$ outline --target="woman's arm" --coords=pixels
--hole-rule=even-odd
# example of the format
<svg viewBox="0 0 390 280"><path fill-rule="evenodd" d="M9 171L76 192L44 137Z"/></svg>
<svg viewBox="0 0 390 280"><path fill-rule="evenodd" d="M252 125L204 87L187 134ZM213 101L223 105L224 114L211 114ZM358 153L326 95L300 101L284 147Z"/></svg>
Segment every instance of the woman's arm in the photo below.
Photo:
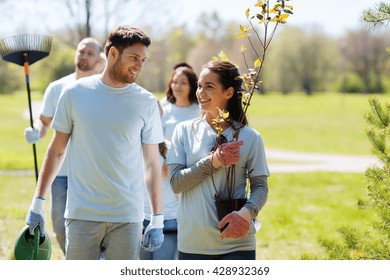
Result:
<svg viewBox="0 0 390 280"><path fill-rule="evenodd" d="M210 175L213 170L214 173L217 169L213 168L209 156L200 160L194 165L188 168L184 165L178 164L170 164L169 168L171 176L170 177L170 182L172 189L175 194L178 194L182 192L192 188L201 183L206 177Z"/></svg>
<svg viewBox="0 0 390 280"><path fill-rule="evenodd" d="M244 207L248 209L252 217L252 220L256 218L260 210L262 209L266 202L268 197L268 187L267 176L256 176L250 178L250 196Z"/></svg>

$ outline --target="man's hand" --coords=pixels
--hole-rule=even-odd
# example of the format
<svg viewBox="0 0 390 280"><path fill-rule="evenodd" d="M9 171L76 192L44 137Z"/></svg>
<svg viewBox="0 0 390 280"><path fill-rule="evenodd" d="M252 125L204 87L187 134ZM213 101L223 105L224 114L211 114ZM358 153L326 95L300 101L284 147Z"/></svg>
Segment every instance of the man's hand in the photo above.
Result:
<svg viewBox="0 0 390 280"><path fill-rule="evenodd" d="M34 197L31 204L30 209L26 217L26 222L29 227L29 231L31 235L34 235L34 230L39 224L40 228L40 232L41 236L45 236L45 218L44 207L45 199L43 198L38 197Z"/></svg>
<svg viewBox="0 0 390 280"><path fill-rule="evenodd" d="M24 131L24 135L26 140L29 144L33 144L38 142L40 139L40 133L39 129L37 129L33 127L27 127Z"/></svg>
<svg viewBox="0 0 390 280"><path fill-rule="evenodd" d="M144 234L142 245L145 250L151 252L156 250L160 248L164 240L163 227L164 216L160 214L156 214L158 215L151 215L151 219L150 222L145 231Z"/></svg>

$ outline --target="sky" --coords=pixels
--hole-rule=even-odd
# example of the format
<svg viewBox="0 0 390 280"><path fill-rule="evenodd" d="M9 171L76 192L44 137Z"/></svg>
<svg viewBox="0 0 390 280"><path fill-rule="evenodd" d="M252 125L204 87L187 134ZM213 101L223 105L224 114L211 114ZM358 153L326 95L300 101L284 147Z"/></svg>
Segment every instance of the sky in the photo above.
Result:
<svg viewBox="0 0 390 280"><path fill-rule="evenodd" d="M294 7L293 12L295 14L288 19L288 26L309 27L313 26L320 27L326 34L337 36L343 34L345 30L356 29L363 26L360 19L361 14L363 10L373 6L381 0L293 0L289 3ZM245 22L245 11L248 7L252 9L257 0L154 0L154 13L158 27L158 19L164 19L166 24L173 24L177 25L186 23L187 26L192 27L196 26L197 20L202 13L210 14L215 10L223 20ZM61 11L50 12L48 16L42 17L42 9L45 9L45 5L36 5L36 1L28 0L19 0L17 1L12 1L13 9L18 12L1 10L3 5L0 6L0 37L13 33L28 32L41 32L40 28L49 26L51 33L56 28L66 24L66 15L61 16ZM129 19L134 15L132 11L129 11ZM165 7L165 11L170 10L164 15L164 9L160 1ZM140 20L140 24L142 27L142 16L136 21ZM276 3L276 0L271 0L271 3ZM161 13L159 13L159 7L161 7ZM41 15L36 9L40 9Z"/></svg>
<svg viewBox="0 0 390 280"><path fill-rule="evenodd" d="M360 18L361 14L363 10L374 6L380 0L293 0L288 4L293 5L294 15L288 18L288 24L301 27L306 26L320 26L327 34L337 36L342 34L346 30L359 28L362 24ZM252 8L256 1L252 0L200 0L192 1L182 0L180 2L186 12L182 16L187 17L187 12L191 11L192 14L199 13L202 11L209 12L213 10L221 11L223 6L223 11L219 15L224 19L240 21L245 18L244 14L247 7ZM271 3L276 3L276 0L271 0ZM191 2L190 7L188 2Z"/></svg>

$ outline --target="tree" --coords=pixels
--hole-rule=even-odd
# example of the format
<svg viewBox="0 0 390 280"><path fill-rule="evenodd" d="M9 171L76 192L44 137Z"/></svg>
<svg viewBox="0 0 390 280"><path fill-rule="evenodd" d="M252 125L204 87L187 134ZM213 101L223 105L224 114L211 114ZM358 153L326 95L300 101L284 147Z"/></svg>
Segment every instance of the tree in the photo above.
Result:
<svg viewBox="0 0 390 280"><path fill-rule="evenodd" d="M372 8L369 8L363 11L361 18L365 22L369 25L375 27L387 24L389 24L390 20L390 3L381 2L377 4Z"/></svg>
<svg viewBox="0 0 390 280"><path fill-rule="evenodd" d="M349 31L342 40L345 44L341 51L349 69L358 75L364 84L363 92L368 93L383 93L384 89L382 80L387 66L389 57L387 55L385 51L386 47L389 43L389 38L383 34L364 29L357 31Z"/></svg>
<svg viewBox="0 0 390 280"><path fill-rule="evenodd" d="M368 124L366 132L371 143L373 152L383 163L383 167L376 167L368 168L365 173L364 180L367 185L369 204L375 211L377 220L372 226L371 230L363 234L352 228L348 227L343 227L339 231L342 235L342 241L336 240L322 239L321 244L326 250L331 259L359 259L386 260L390 260L390 171L390 150L388 146L390 138L390 103L387 103L383 106L377 96L370 96L369 101L371 111L366 114L365 118Z"/></svg>

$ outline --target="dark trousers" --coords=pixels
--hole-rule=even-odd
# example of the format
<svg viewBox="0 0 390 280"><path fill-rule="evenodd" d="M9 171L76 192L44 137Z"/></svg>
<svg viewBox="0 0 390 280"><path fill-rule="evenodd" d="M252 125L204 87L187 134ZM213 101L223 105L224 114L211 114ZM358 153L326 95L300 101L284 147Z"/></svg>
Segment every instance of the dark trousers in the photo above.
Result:
<svg viewBox="0 0 390 280"><path fill-rule="evenodd" d="M256 258L256 251L254 250L252 251L235 251L230 253L219 255L210 255L196 254L192 254L184 253L179 251L179 254L178 259L181 260L255 260Z"/></svg>

